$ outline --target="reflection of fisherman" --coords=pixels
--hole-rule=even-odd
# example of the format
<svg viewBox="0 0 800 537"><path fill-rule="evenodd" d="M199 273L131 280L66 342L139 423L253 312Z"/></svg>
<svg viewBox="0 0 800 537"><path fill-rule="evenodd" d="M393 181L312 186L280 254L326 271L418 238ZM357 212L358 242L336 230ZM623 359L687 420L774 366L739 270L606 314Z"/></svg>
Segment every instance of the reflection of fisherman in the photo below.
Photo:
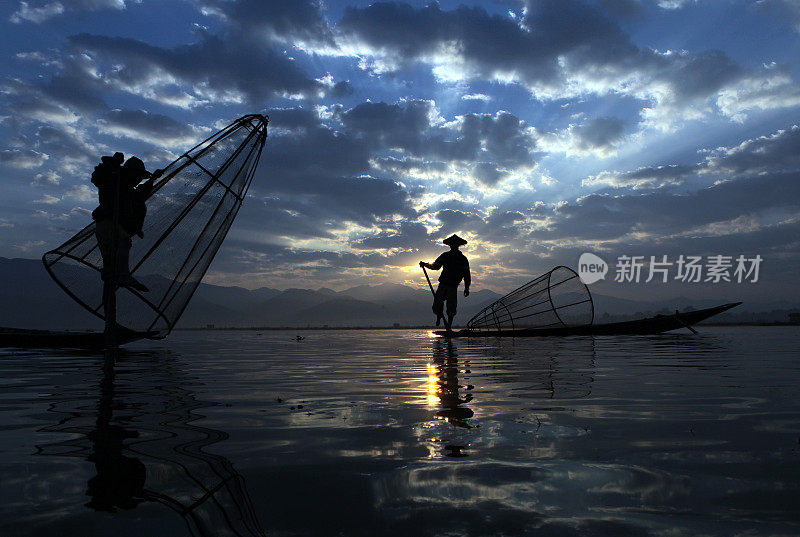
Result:
<svg viewBox="0 0 800 537"><path fill-rule="evenodd" d="M436 270L443 269L439 279L439 284L435 293L432 309L437 318L437 327L443 314L444 302L447 302L448 327L452 326L452 322L457 310L457 288L463 278L464 282L464 296L468 297L471 280L468 260L464 254L457 249L468 242L455 234L442 241L446 245L450 246L450 250L442 254L431 264L420 261L420 266Z"/></svg>
<svg viewBox="0 0 800 537"><path fill-rule="evenodd" d="M112 423L115 391L114 370L106 371L102 380L96 427L88 436L93 445L93 451L87 459L95 464L97 475L89 480L86 494L92 498L86 506L98 511L114 512L119 508L128 510L134 508L145 500L146 466L138 459L123 455L125 439L138 438L138 432L124 429Z"/></svg>
<svg viewBox="0 0 800 537"><path fill-rule="evenodd" d="M134 234L143 237L142 229L146 213L146 200L153 191L153 181L163 174L163 170L157 170L152 174L146 170L144 163L138 157L130 157L123 165L124 155L116 152L113 157L103 156L101 164L95 167L91 180L99 192L99 206L93 211L92 216L96 223L96 234L103 261L102 279L115 276L117 285L131 288L144 292L148 291L147 287L138 281L130 274L129 263L129 255L132 244L131 238ZM116 217L118 225L114 227L115 207L118 207ZM150 178L146 183L139 184L144 178ZM116 267L112 266L116 255ZM114 199L118 193L118 200Z"/></svg>
<svg viewBox="0 0 800 537"><path fill-rule="evenodd" d="M437 412L437 415L456 427L471 428L466 420L474 416L473 411L465 406L474 398L470 392L474 387L470 385L462 386L459 382L458 356L452 341L448 340L443 348L440 340L436 340L436 346L434 350L434 362L438 367L438 396L443 408ZM459 390L463 387L468 392L462 399Z"/></svg>

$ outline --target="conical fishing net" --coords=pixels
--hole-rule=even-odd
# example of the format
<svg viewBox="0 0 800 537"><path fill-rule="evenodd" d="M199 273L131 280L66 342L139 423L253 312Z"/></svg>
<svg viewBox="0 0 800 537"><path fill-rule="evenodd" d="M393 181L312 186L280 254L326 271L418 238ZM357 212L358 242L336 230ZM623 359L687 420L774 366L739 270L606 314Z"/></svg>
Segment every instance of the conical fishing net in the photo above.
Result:
<svg viewBox="0 0 800 537"><path fill-rule="evenodd" d="M117 292L117 323L129 329L142 332L152 332L151 337L164 337L174 328L229 230L251 183L267 136L267 117L260 115L246 115L188 151L166 167L147 202L147 213L143 228L143 238L133 237L129 265L132 275L149 289L146 293L122 287ZM75 300L100 318L105 319L103 304L103 284L100 273L103 263L92 222L62 245L42 256L46 269L58 284Z"/></svg>
<svg viewBox="0 0 800 537"><path fill-rule="evenodd" d="M477 313L468 323L468 329L475 331L489 331L542 328L570 327L591 324L595 315L590 291L574 271L564 266L560 266L516 289Z"/></svg>

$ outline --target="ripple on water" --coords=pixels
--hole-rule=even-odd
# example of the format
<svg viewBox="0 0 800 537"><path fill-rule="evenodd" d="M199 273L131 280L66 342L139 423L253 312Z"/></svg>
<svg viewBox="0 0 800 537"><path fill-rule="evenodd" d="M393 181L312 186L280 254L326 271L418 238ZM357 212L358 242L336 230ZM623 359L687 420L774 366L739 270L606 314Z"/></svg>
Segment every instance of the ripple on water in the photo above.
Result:
<svg viewBox="0 0 800 537"><path fill-rule="evenodd" d="M123 352L113 379L102 376L102 357L76 352L4 352L0 360L0 534L52 536L69 528L81 535L334 535L455 535L675 535L796 534L800 524L799 366L796 354L800 337L798 330L706 328L698 335L455 340L447 342L424 331L304 331L300 342L293 332L176 332L169 342L140 343Z"/></svg>

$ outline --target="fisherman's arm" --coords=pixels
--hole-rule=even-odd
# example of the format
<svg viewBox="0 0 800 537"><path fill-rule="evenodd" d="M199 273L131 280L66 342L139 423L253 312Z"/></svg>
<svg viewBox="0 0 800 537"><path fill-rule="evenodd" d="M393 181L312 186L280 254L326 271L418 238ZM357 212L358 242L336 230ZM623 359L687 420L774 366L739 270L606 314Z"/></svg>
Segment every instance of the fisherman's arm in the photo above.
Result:
<svg viewBox="0 0 800 537"><path fill-rule="evenodd" d="M143 183L136 187L136 191L141 197L141 198L146 200L151 194L153 190L154 186L154 181L161 177L165 171L162 169L157 169L150 177L147 181Z"/></svg>
<svg viewBox="0 0 800 537"><path fill-rule="evenodd" d="M440 256L432 263L427 263L423 261L419 262L420 267L424 267L428 268L432 270L439 270L442 266L442 257Z"/></svg>
<svg viewBox="0 0 800 537"><path fill-rule="evenodd" d="M466 298L470 294L469 288L471 284L471 276L470 272L469 263L465 258L464 286L464 295Z"/></svg>

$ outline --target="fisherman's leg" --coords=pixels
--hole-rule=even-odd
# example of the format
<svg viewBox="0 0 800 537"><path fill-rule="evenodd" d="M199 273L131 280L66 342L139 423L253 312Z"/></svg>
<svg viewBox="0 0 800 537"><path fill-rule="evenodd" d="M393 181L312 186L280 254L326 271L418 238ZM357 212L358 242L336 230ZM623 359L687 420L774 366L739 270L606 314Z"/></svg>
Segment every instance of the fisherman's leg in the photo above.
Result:
<svg viewBox="0 0 800 537"><path fill-rule="evenodd" d="M447 307L448 325L452 326L453 319L456 314L457 310L457 286L448 286L447 295Z"/></svg>
<svg viewBox="0 0 800 537"><path fill-rule="evenodd" d="M106 220L100 220L95 223L95 233L102 259L101 277L104 280L112 275L113 255L113 223Z"/></svg>
<svg viewBox="0 0 800 537"><path fill-rule="evenodd" d="M432 308L433 313L438 317L443 316L444 304L445 297L446 293L444 288L447 286L440 284L434 294L434 299L433 303Z"/></svg>
<svg viewBox="0 0 800 537"><path fill-rule="evenodd" d="M117 272L119 277L129 277L130 275L129 260L132 243L130 236L123 229L118 230L119 236L117 256Z"/></svg>
<svg viewBox="0 0 800 537"><path fill-rule="evenodd" d="M136 279L131 275L129 266L130 250L132 246L131 236L120 228L120 238L118 246L117 260L118 276L118 286L127 287L143 292L150 291L147 287Z"/></svg>

